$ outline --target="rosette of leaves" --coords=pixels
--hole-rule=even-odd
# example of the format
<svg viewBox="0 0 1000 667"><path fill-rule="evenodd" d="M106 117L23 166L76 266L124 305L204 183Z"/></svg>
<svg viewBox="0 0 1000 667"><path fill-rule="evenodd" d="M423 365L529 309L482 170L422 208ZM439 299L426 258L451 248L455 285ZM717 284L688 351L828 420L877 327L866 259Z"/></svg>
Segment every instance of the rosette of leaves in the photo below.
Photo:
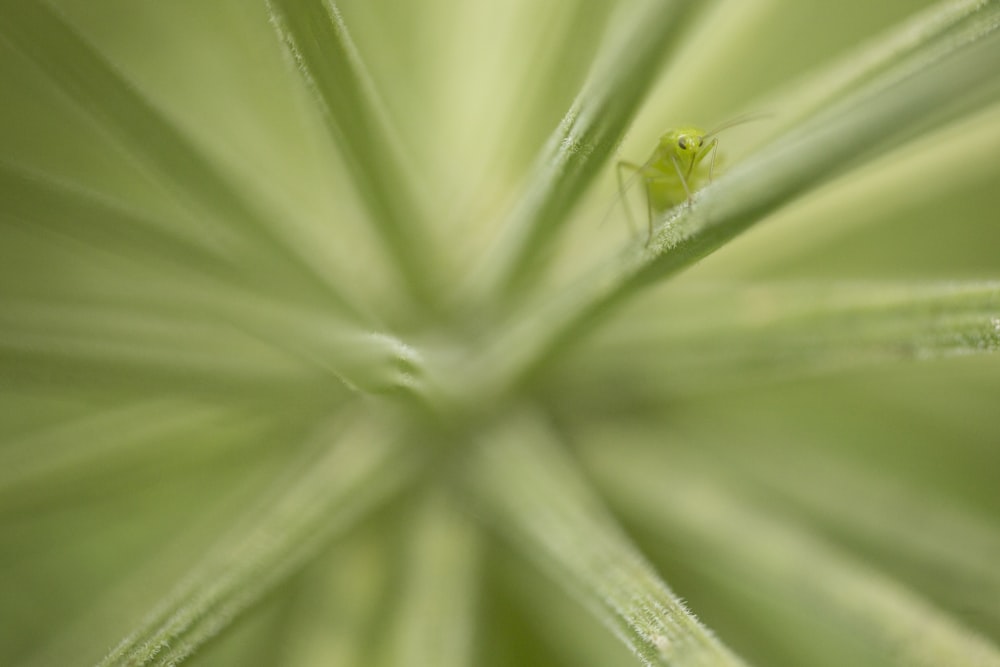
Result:
<svg viewBox="0 0 1000 667"><path fill-rule="evenodd" d="M1000 1L798 3L782 0L695 2L676 0L514 2L292 0L138 3L119 0L28 0L0 5L0 663L15 665L700 665L1000 665L1000 449L999 337ZM715 178L683 205L656 218L651 239L629 232L624 207L643 207L641 187L618 196L611 167L618 158L641 163L667 128L688 123L709 127L751 111L758 119L722 133Z"/></svg>

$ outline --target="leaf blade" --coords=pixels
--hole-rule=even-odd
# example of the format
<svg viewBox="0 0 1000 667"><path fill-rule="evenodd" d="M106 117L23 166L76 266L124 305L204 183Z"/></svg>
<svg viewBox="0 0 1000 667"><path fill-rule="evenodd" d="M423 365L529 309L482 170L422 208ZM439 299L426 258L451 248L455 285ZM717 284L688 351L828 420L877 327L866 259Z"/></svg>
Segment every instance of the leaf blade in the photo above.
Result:
<svg viewBox="0 0 1000 667"><path fill-rule="evenodd" d="M596 440L585 444L587 466L604 484L605 489L638 520L655 522L660 530L668 524L678 537L698 544L699 559L710 559L729 576L750 581L786 598L786 605L808 604L810 610L822 610L824 620L836 619L842 629L836 633L842 641L862 642L872 664L930 667L945 664L961 667L990 667L1000 664L1000 649L890 577L822 539L804 526L762 507L677 455L666 460L657 446L630 449L627 457Z"/></svg>
<svg viewBox="0 0 1000 667"><path fill-rule="evenodd" d="M94 121L100 130L111 135L126 152L160 179L199 216L205 216L222 226L204 225L203 231L210 244L221 244L231 253L247 255L255 265L288 282L294 295L299 290L342 305L348 302L281 232L279 227L258 209L230 177L199 149L197 144L72 26L45 2L0 4L0 37L35 65L58 89L63 95Z"/></svg>
<svg viewBox="0 0 1000 667"><path fill-rule="evenodd" d="M672 391L758 383L778 379L830 374L895 362L995 353L1000 350L1000 283L983 282L912 285L874 283L822 285L803 283L684 290L625 313L621 318L566 359L576 374L586 367L605 378L624 373L641 379L640 384L669 396Z"/></svg>
<svg viewBox="0 0 1000 667"><path fill-rule="evenodd" d="M299 462L298 470L274 486L273 496L245 516L245 522L226 539L176 588L173 594L100 662L101 667L120 665L167 665L181 662L228 625L242 612L307 562L319 549L351 526L361 516L398 489L413 471L411 458L401 455L396 437L361 418L348 426L331 448L321 435L319 457L314 451Z"/></svg>
<svg viewBox="0 0 1000 667"><path fill-rule="evenodd" d="M644 665L736 667L745 664L713 636L688 610L651 568L560 450L552 435L538 420L523 415L481 441L472 458L468 483L475 497L483 502L495 521L529 557L546 570L613 632Z"/></svg>
<svg viewBox="0 0 1000 667"><path fill-rule="evenodd" d="M529 178L530 185L504 228L482 279L489 285L498 286L503 297L512 297L539 274L571 209L617 145L659 70L659 65L691 7L687 1L654 0L625 6L614 22L583 89L543 149Z"/></svg>
<svg viewBox="0 0 1000 667"><path fill-rule="evenodd" d="M355 183L372 214L371 219L402 278L402 287L427 304L435 302L433 248L429 240L430 231L414 193L415 187L404 166L405 160L397 149L398 144L371 79L351 38L334 0L268 0L267 5L273 26L300 74L307 83L338 145L351 167L350 171Z"/></svg>

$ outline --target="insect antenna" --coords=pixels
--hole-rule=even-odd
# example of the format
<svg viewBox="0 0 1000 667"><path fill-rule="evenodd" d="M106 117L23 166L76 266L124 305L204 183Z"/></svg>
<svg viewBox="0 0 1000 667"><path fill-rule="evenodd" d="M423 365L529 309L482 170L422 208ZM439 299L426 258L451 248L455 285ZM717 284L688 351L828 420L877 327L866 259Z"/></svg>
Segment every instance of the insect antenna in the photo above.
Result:
<svg viewBox="0 0 1000 667"><path fill-rule="evenodd" d="M658 154L654 153L647 161L641 164L636 164L621 160L615 165L618 176L619 193L610 204L601 218L598 226L602 226L609 219L617 204L621 203L626 215L630 229L636 234L637 230L627 198L627 193L641 176L642 172L655 162ZM621 182L621 171L622 167L633 170L631 176L625 181Z"/></svg>
<svg viewBox="0 0 1000 667"><path fill-rule="evenodd" d="M763 112L751 112L742 114L722 123L715 127L704 136L704 139L708 139L722 131L732 127L759 120L772 116L774 114Z"/></svg>

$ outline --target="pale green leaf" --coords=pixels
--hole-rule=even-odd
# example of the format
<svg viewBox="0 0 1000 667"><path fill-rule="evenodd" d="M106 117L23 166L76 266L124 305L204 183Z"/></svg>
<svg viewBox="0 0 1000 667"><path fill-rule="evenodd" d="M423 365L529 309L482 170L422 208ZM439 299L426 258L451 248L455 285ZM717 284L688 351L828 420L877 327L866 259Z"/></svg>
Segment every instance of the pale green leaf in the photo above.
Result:
<svg viewBox="0 0 1000 667"><path fill-rule="evenodd" d="M371 218L394 262L403 275L403 287L425 302L434 302L433 245L428 238L429 228L414 193L415 188L384 112L377 92L333 0L267 0L274 27L287 47L296 66L312 90L339 147L352 168L351 174L371 213Z"/></svg>
<svg viewBox="0 0 1000 667"><path fill-rule="evenodd" d="M646 665L691 666L735 666L743 664L702 625L660 578L608 513L590 486L576 471L547 427L531 415L522 415L481 441L472 455L468 485L493 516L500 530L516 542L527 557L535 561L595 615Z"/></svg>
<svg viewBox="0 0 1000 667"><path fill-rule="evenodd" d="M572 208L618 144L680 30L691 4L685 0L643 0L622 5L612 17L588 79L582 90L539 156L519 205L504 226L503 235L495 244L494 256L484 273L487 284L497 283L509 295L514 295L537 276Z"/></svg>
<svg viewBox="0 0 1000 667"><path fill-rule="evenodd" d="M317 442L298 465L261 498L260 505L248 511L243 521L233 525L233 532L215 547L176 589L169 599L156 609L101 662L101 666L124 665L166 665L179 663L231 623L237 616L297 570L323 546L350 527L399 486L413 470L408 457L400 456L396 434L360 420L317 435Z"/></svg>
<svg viewBox="0 0 1000 667"><path fill-rule="evenodd" d="M211 218L211 222L204 225L202 237L207 245L221 247L225 252L243 256L259 270L265 269L295 287L338 305L346 302L316 267L309 266L283 233L280 226L263 214L221 169L135 85L127 79L47 3L39 2L0 4L0 37L39 69L69 101L90 117L99 128L117 140L125 152L159 177L177 197L188 203L194 215Z"/></svg>
<svg viewBox="0 0 1000 667"><path fill-rule="evenodd" d="M811 532L806 526L754 505L697 466L686 464L684 458L642 453L631 447L626 455L600 440L587 444L587 461L615 499L628 508L631 515L671 532L674 538L692 542L706 559L732 579L743 578L748 586L764 586L771 596L781 596L785 602L836 625L832 630L844 641L859 643L867 656L862 664L934 667L947 664L956 667L991 667L1000 664L1000 649L889 576L869 566Z"/></svg>
<svg viewBox="0 0 1000 667"><path fill-rule="evenodd" d="M391 629L382 652L386 655L384 664L401 667L460 667L471 663L475 635L480 546L475 526L456 504L454 498L436 494L419 505L410 529L409 544L406 554L406 568L391 618Z"/></svg>
<svg viewBox="0 0 1000 667"><path fill-rule="evenodd" d="M584 367L608 379L627 374L646 387L661 387L668 396L671 391L711 388L727 384L745 385L800 376L839 372L896 361L923 360L962 355L988 354L1000 351L1000 285L988 283L901 286L889 284L822 284L797 283L691 289L664 294L661 298L643 300L566 361L577 372Z"/></svg>

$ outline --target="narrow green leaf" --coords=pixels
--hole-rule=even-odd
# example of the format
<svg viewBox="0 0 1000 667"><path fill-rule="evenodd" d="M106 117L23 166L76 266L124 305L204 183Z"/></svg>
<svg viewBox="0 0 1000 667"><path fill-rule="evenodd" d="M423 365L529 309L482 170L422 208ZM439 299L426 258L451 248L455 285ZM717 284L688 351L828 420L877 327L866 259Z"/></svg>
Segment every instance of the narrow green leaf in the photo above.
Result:
<svg viewBox="0 0 1000 667"><path fill-rule="evenodd" d="M306 266L304 255L296 251L275 221L267 218L250 202L231 179L205 156L196 143L159 110L155 105L44 1L0 4L0 38L34 64L76 107L117 140L121 147L149 170L200 217L207 217L201 244L248 258L258 271L266 271L275 279L286 280L293 289L308 290L322 299L342 303L346 302L316 267Z"/></svg>
<svg viewBox="0 0 1000 667"><path fill-rule="evenodd" d="M203 294L177 294L168 289L162 292L146 291L141 296L141 302L127 296L109 300L124 312L150 310L148 317L154 321L159 314L171 325L210 327L241 338L245 336L298 364L304 380L319 371L335 378L350 390L369 393L406 392L420 395L427 392L423 352L388 332L362 327L336 314L260 297L248 291L220 289ZM245 362L249 369L253 362Z"/></svg>
<svg viewBox="0 0 1000 667"><path fill-rule="evenodd" d="M982 274L985 267L976 266L977 249L992 243L990 227L984 226L981 213L993 206L989 186L1000 172L994 157L1000 149L1000 105L993 104L934 131L927 132L895 150L890 151L770 216L766 223L741 239L737 246L726 249L726 262L714 261L698 270L698 278L714 280L716 275L735 276L773 275L793 268L820 267L816 261L828 257L837 265L848 261L853 267L876 252L882 259L876 272L899 271L897 260L909 257L928 269L920 274L963 276ZM960 251L963 257L955 264L948 260ZM928 261L912 256L917 253ZM944 233L949 242L942 243Z"/></svg>
<svg viewBox="0 0 1000 667"><path fill-rule="evenodd" d="M377 521L376 528L363 527L311 564L291 585L294 589L293 598L279 652L280 658L271 663L289 667L312 667L316 665L334 665L338 667L372 667L373 644L384 641L386 627L384 601L394 598L396 552L394 538L379 530Z"/></svg>
<svg viewBox="0 0 1000 667"><path fill-rule="evenodd" d="M749 457L732 452L739 460L744 485L755 481L780 498L782 503L799 508L808 519L869 546L883 556L891 554L891 561L907 564L926 589L957 609L966 610L1000 628L1000 573L995 563L1000 551L1000 534L992 518L963 507L927 488L920 488L875 474L863 467L836 460L828 454L821 463L807 457L785 457L780 471L773 465L765 464L762 457Z"/></svg>
<svg viewBox="0 0 1000 667"><path fill-rule="evenodd" d="M400 451L397 435L360 417L334 434L325 431L292 473L285 476L207 557L176 589L169 601L154 611L99 664L105 667L116 665L174 665L184 660L274 587L302 567L318 550L351 526L395 490L413 472L412 459Z"/></svg>
<svg viewBox="0 0 1000 667"><path fill-rule="evenodd" d="M545 146L528 178L528 188L505 226L484 274L487 286L498 286L508 296L514 295L533 280L544 266L554 243L573 206L613 152L659 71L661 63L678 34L692 3L682 0L644 0L621 5L614 16L585 86Z"/></svg>
<svg viewBox="0 0 1000 667"><path fill-rule="evenodd" d="M129 211L94 196L5 164L0 163L0 195L4 204L0 214L0 222L4 225L18 225L38 233L47 232L75 239L90 246L136 259L157 261L171 268L182 267L208 276L231 275L235 268L222 247L217 247L209 238L189 238L179 231L176 226L150 220L140 213Z"/></svg>
<svg viewBox="0 0 1000 667"><path fill-rule="evenodd" d="M601 376L626 374L642 380L642 385L689 388L728 382L751 383L804 374L829 373L896 360L929 359L1000 351L1000 284L992 283L898 286L874 283L834 285L796 284L683 290L630 310L566 361L579 373L584 366Z"/></svg>
<svg viewBox="0 0 1000 667"><path fill-rule="evenodd" d="M951 52L995 30L996 0L945 0L892 27L822 70L812 74L781 92L773 94L758 104L758 108L771 110L778 116L777 123L769 124L770 136L777 135L814 113L843 99L867 83L884 75L900 80L930 66Z"/></svg>
<svg viewBox="0 0 1000 667"><path fill-rule="evenodd" d="M518 33L525 31L525 44L517 43L517 55L523 60L508 59L502 64L517 74L516 87L499 101L508 105L501 108L505 119L497 135L496 158L485 161L492 174L502 171L496 165L510 165L509 172L521 178L538 157L539 148L543 146L585 81L595 55L604 47L603 37L608 28L609 18L615 9L615 3L599 0L595 2L559 2L542 6L532 3L521 3L522 21L530 22L530 32L520 27ZM510 185L524 187L524 183L514 182ZM496 84L491 80L489 84L490 90ZM490 104L496 105L499 100L490 100Z"/></svg>
<svg viewBox="0 0 1000 667"><path fill-rule="evenodd" d="M521 555L509 548L492 548L490 561L494 595L504 602L503 612L516 616L516 626L524 626L534 640L545 648L533 650L534 666L561 664L588 667L624 666L634 664L635 660L628 646L607 630L600 619L545 573L534 567ZM505 667L515 661L508 658L495 660L490 663L491 667Z"/></svg>
<svg viewBox="0 0 1000 667"><path fill-rule="evenodd" d="M97 484L104 486L117 475L127 470L129 479L136 478L136 466L152 467L160 474L179 458L186 465L202 464L254 436L264 425L260 416L254 417L241 410L224 409L183 400L160 399L131 401L101 410L96 409L82 417L45 425L7 439L0 450L0 514L23 512L35 502L43 502ZM206 448L206 439L212 447Z"/></svg>
<svg viewBox="0 0 1000 667"><path fill-rule="evenodd" d="M658 576L612 518L588 483L580 477L551 433L538 420L526 415L510 420L500 430L483 439L472 456L468 480L471 491L483 502L501 531L509 535L521 549L567 589L618 636L644 665L695 666L734 666L744 664L724 647L687 609Z"/></svg>
<svg viewBox="0 0 1000 667"><path fill-rule="evenodd" d="M610 496L624 505L636 520L655 525L658 532L668 528L676 538L697 545L698 561L751 585L767 590L771 598L779 596L842 630L842 641L860 642L873 653L872 664L906 667L992 667L1000 665L1000 651L988 641L970 631L915 593L811 533L806 527L789 520L766 513L710 475L676 457L657 454L655 445L621 451L619 439L613 442L598 439L585 447L587 465L602 481Z"/></svg>
<svg viewBox="0 0 1000 667"><path fill-rule="evenodd" d="M187 292L178 279L131 293L75 300L8 299L0 315L0 358L9 364L7 382L93 381L129 384L156 376L162 381L200 391L212 387L234 387L242 392L300 385L303 390L323 383L365 393L403 392L420 394L425 390L422 355L418 350L388 333L362 329L340 317L255 295L241 288L195 282Z"/></svg>
<svg viewBox="0 0 1000 667"><path fill-rule="evenodd" d="M136 307L122 308L83 302L35 300L6 301L0 315L0 364L5 369L0 385L19 387L80 383L103 389L149 386L183 388L199 393L209 391L251 392L300 385L313 385L322 378L319 371L235 328L193 318L172 318L154 309Z"/></svg>
<svg viewBox="0 0 1000 667"><path fill-rule="evenodd" d="M387 659L384 664L402 667L462 667L470 664L476 620L475 608L478 590L478 542L474 525L454 504L454 498L432 494L419 509L413 524L409 550L405 559L406 571L396 601L395 619L387 639Z"/></svg>
<svg viewBox="0 0 1000 667"><path fill-rule="evenodd" d="M190 575L192 565L219 543L219 536L231 532L233 521L247 515L247 508L259 507L261 493L269 491L282 471L290 469L303 455L303 435L330 416L328 411L319 419L307 415L289 418L287 425L247 434L215 460L208 460L212 453L192 451L230 445L204 433L183 442L142 443L156 446L167 460L156 460L157 453L142 454L142 460L127 470L112 467L102 478L90 477L91 489L71 485L64 499L52 488L43 489L54 503L33 514L44 522L46 515L62 517L56 524L47 523L42 550L63 552L57 559L39 553L38 565L25 570L31 578L57 579L66 575L60 596L52 603L73 613L60 614L39 631L29 653L12 661L23 667L49 667L53 665L95 665L107 655L110 646L168 601L169 593ZM142 548L123 558L120 544L131 539L142 540ZM94 570L87 562L95 546L102 555L102 568ZM38 589L26 582L17 599L30 599ZM27 618L17 626L31 634L37 631ZM91 575L98 577L103 586L85 585ZM249 422L247 432L261 423ZM90 594L72 593L81 588ZM164 493L157 488L178 489Z"/></svg>
<svg viewBox="0 0 1000 667"><path fill-rule="evenodd" d="M430 228L417 201L414 184L372 81L351 39L346 26L333 0L268 0L267 4L274 25L300 73L310 88L348 164L356 186L371 212L371 218L394 262L403 275L403 286L425 303L433 302L434 277L433 245L428 238Z"/></svg>
<svg viewBox="0 0 1000 667"><path fill-rule="evenodd" d="M235 252L220 239L205 231L198 233L185 232L175 222L154 219L141 212L127 209L97 195L0 162L0 231L5 227L22 229L24 233L49 237L53 235L81 243L95 253L94 264L100 264L107 254L114 254L146 270L157 269L159 273L174 276L174 281L189 280L193 291L200 295L217 290L220 285L227 291L251 291L255 294L267 294L283 303L301 300L277 274L265 269L269 264L257 265L255 255ZM324 309L358 320L362 319L356 307L346 302L326 298L323 303ZM253 265L259 270L247 271L247 265ZM230 294L220 294L219 299L230 298Z"/></svg>

